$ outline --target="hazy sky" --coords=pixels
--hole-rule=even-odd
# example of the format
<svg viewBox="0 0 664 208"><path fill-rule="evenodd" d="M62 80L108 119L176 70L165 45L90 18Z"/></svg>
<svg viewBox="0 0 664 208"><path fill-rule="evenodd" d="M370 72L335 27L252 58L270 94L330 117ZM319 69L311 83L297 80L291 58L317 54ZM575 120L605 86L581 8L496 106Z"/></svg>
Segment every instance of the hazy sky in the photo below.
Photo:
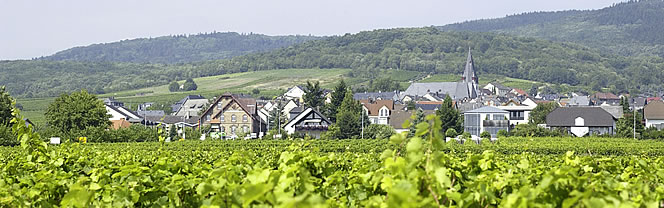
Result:
<svg viewBox="0 0 664 208"><path fill-rule="evenodd" d="M154 37L173 34L193 34L201 32L223 31L250 32L272 35L302 34L323 35L335 35L382 28L407 27L415 27L446 24L475 19L501 17L506 15L531 11L552 11L574 9L599 9L621 1L617 0L422 0L336 0L330 1L302 0L252 0L230 1L198 0L57 0L0 0L0 60L23 59L50 55L58 51L73 47L143 37Z"/></svg>

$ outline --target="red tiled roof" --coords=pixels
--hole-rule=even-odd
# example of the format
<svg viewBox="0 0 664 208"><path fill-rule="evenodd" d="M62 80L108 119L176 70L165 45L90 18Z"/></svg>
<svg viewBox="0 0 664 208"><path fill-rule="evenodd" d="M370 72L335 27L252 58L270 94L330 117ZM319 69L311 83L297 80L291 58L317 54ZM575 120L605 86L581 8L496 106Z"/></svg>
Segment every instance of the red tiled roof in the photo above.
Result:
<svg viewBox="0 0 664 208"><path fill-rule="evenodd" d="M379 114L379 110L384 106L386 106L390 111L394 109L394 104L393 100L377 100L373 102L369 102L368 100L361 100L360 102L367 108L369 112L368 112L370 116L378 116Z"/></svg>

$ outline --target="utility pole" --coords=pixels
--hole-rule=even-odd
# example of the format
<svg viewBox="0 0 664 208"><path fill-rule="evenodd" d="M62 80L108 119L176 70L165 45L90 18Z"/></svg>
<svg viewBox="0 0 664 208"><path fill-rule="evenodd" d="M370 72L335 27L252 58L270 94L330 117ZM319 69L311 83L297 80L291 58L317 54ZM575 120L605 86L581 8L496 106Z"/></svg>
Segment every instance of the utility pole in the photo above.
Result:
<svg viewBox="0 0 664 208"><path fill-rule="evenodd" d="M635 136L636 120L635 121L636 111L636 102L635 100L633 107L633 113L632 111L633 115L633 139L636 139Z"/></svg>
<svg viewBox="0 0 664 208"><path fill-rule="evenodd" d="M364 129L364 118L363 120L365 111L366 110L362 109L362 113L361 118L362 122L361 123L362 127L361 125L361 138L364 139L363 135Z"/></svg>

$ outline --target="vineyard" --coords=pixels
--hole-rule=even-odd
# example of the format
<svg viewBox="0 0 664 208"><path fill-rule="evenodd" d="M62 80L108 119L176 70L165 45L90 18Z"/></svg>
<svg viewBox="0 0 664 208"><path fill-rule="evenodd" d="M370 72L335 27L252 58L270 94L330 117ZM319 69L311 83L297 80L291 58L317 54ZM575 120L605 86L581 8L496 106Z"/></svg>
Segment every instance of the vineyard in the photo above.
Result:
<svg viewBox="0 0 664 208"><path fill-rule="evenodd" d="M661 207L664 199L664 157L661 153L663 142L604 138L504 138L495 143L445 142L437 130L423 123L418 126L415 137L409 138L397 134L388 140L277 140L156 142L103 144L68 143L57 146L47 145L27 128L15 125L21 139L21 146L0 148L0 207L52 206L75 207L105 206L120 207L164 207L168 206L203 207L494 207Z"/></svg>

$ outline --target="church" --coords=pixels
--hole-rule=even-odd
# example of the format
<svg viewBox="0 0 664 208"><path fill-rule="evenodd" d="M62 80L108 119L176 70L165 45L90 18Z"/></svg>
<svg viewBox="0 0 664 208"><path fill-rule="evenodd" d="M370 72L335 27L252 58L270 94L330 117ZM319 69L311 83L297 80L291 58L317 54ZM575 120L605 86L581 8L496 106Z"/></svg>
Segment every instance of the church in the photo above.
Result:
<svg viewBox="0 0 664 208"><path fill-rule="evenodd" d="M478 97L480 92L478 78L474 69L474 62L469 48L469 50L464 71L460 82L445 82L423 83L412 83L405 92L404 91L401 97L401 101L415 100L430 97L442 100L447 94L454 100L474 99Z"/></svg>

